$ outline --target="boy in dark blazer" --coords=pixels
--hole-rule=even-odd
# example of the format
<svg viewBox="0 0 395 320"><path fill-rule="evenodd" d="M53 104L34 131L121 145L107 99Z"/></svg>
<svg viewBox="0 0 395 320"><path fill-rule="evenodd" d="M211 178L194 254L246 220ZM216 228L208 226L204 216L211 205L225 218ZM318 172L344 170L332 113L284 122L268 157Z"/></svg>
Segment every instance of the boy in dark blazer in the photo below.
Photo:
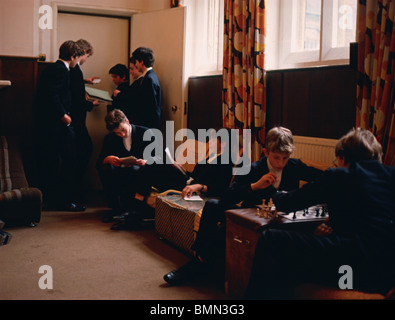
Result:
<svg viewBox="0 0 395 320"><path fill-rule="evenodd" d="M105 221L112 221L111 216L118 215L133 215L138 216L141 203L135 199L136 187L143 184L147 185L146 181L162 182L161 186L168 184L177 187L185 184L185 177L176 169L169 171L173 167L164 163L163 158L163 147L150 129L137 125L131 124L125 114L121 110L115 109L107 114L105 119L107 128L110 132L104 139L103 146L97 162L97 168L105 191L108 197L109 205L113 210L110 217L105 217ZM124 167L122 158L129 157L132 156L136 158L132 165ZM153 156L144 154L147 149L159 151L161 153ZM163 177L169 175L167 179ZM127 226L119 226L122 228Z"/></svg>
<svg viewBox="0 0 395 320"><path fill-rule="evenodd" d="M250 207L262 203L262 199L270 199L277 190L292 190L299 185L300 180L310 181L319 177L322 171L305 165L302 161L289 158L294 149L292 132L288 129L283 127L274 127L267 133L264 151L265 157L251 164L251 169L247 175L238 176L221 198L220 200L211 200L207 201L203 210L198 233L192 248L196 251L197 258L179 269L170 272L163 277L165 281L173 285L178 285L202 276L210 269L220 271L220 278L223 280L225 255L225 227L226 218L224 212L234 207L241 202L243 207Z"/></svg>
<svg viewBox="0 0 395 320"><path fill-rule="evenodd" d="M131 102L130 103L133 108L132 114L133 116L133 123L150 128L161 129L161 116L162 112L161 99L161 87L159 79L153 69L155 58L152 49L144 47L138 47L133 53L129 60L130 68L135 67L142 75L142 77L138 79L139 86L136 94L130 95Z"/></svg>
<svg viewBox="0 0 395 320"><path fill-rule="evenodd" d="M105 118L106 126L110 133L105 136L102 148L99 156L96 165L101 181L109 199L109 205L114 211L112 215L119 214L128 209L131 199L131 188L136 178L137 171L146 164L148 159L144 159L144 149L152 142L143 140L145 132L149 130L148 128L131 124L125 114L121 110L115 109L107 114ZM136 162L130 167L123 167L121 158L133 156L137 158ZM120 196L122 200L118 200Z"/></svg>
<svg viewBox="0 0 395 320"><path fill-rule="evenodd" d="M112 80L116 87L112 95L112 100L113 98L112 104L107 105L107 112L111 111L115 109L118 109L124 112L128 119L132 119L129 110L130 109L128 95L130 78L129 75L129 68L125 65L121 64L117 64L110 68L109 73L112 79Z"/></svg>
<svg viewBox="0 0 395 320"><path fill-rule="evenodd" d="M73 120L72 125L74 128L76 136L75 140L76 142L76 173L78 185L77 184L79 198L82 198L82 193L81 188L82 180L86 173L93 150L93 144L86 125L87 112L90 112L94 106L98 106L100 104L98 100L91 102L86 99L85 83L89 83L95 78L84 79L83 73L80 67L86 62L87 58L93 54L93 47L89 42L83 39L79 39L76 43L84 52L75 67L70 69L70 86L72 99L71 108L71 115Z"/></svg>
<svg viewBox="0 0 395 320"><path fill-rule="evenodd" d="M70 40L63 43L59 49L59 59L53 64L44 69L38 81L36 96L37 100L36 107L36 128L38 148L37 147L38 154L39 184L43 192L44 202L51 210L82 211L86 209L75 202L76 178L75 168L76 168L75 133L71 112L70 69L75 67L79 59L84 53L82 49L75 42Z"/></svg>
<svg viewBox="0 0 395 320"><path fill-rule="evenodd" d="M339 288L340 279L343 274L341 267L348 268L347 288L385 294L395 285L395 168L381 164L382 148L370 131L358 128L352 130L340 139L335 149L338 168L328 168L319 180L304 185L301 189L278 193L272 198L278 210L282 211L299 210L315 204L327 203L329 214L328 222L318 228L313 235L295 231L270 229L263 231L257 245L250 283L246 295L247 299L276 298L292 298L292 295L286 296L295 285L308 282Z"/></svg>

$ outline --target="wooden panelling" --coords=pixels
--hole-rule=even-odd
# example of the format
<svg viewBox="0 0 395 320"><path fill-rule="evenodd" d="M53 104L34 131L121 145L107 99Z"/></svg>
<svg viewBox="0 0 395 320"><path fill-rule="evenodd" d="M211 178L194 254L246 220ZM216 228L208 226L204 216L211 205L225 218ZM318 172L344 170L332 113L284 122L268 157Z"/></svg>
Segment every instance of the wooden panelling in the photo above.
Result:
<svg viewBox="0 0 395 320"><path fill-rule="evenodd" d="M22 154L24 163L25 173L30 185L34 186L33 177L33 168L34 146L33 130L34 100L36 87L37 83L38 69L37 57L0 56L0 79L11 81L11 86L6 88L0 89L0 134L15 135L21 136L22 150Z"/></svg>
<svg viewBox="0 0 395 320"><path fill-rule="evenodd" d="M195 77L189 78L188 89L188 128L192 130L195 134L197 136L198 129L222 128L222 75L217 75L215 76Z"/></svg>
<svg viewBox="0 0 395 320"><path fill-rule="evenodd" d="M268 100L267 109L267 128L280 124L291 129L295 135L337 139L355 126L356 94L356 71L348 66L330 67L271 71L267 73Z"/></svg>
<svg viewBox="0 0 395 320"><path fill-rule="evenodd" d="M334 139L338 139L355 125L356 95L356 70L348 66L349 65L339 66L284 70L267 71L267 129L277 125L287 126L296 135ZM189 79L188 108L188 127L197 133L197 129L205 129L222 126L222 75L210 77L197 77Z"/></svg>
<svg viewBox="0 0 395 320"><path fill-rule="evenodd" d="M37 77L37 58L16 57L6 56L0 56L0 78L4 80L11 80L11 86L0 90L0 130L7 133L23 133L30 134L32 126L32 106Z"/></svg>

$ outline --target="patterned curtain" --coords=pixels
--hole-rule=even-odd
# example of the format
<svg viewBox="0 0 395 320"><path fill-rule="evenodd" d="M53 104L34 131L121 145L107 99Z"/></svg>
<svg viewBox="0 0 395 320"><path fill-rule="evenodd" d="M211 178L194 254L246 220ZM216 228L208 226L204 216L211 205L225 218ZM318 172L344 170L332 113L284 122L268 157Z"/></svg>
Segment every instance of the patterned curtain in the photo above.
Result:
<svg viewBox="0 0 395 320"><path fill-rule="evenodd" d="M265 53L265 41L266 23L265 0L225 0L224 56L223 85L223 126L226 128L251 129L251 161L256 161L260 156L265 137L266 103L266 89L264 63Z"/></svg>
<svg viewBox="0 0 395 320"><path fill-rule="evenodd" d="M395 77L395 27L394 23L395 9L395 0L359 0L358 9L358 79L357 102L357 114L356 125L373 132L382 145L385 153L384 163L395 165L395 119L394 115L395 105L394 89Z"/></svg>

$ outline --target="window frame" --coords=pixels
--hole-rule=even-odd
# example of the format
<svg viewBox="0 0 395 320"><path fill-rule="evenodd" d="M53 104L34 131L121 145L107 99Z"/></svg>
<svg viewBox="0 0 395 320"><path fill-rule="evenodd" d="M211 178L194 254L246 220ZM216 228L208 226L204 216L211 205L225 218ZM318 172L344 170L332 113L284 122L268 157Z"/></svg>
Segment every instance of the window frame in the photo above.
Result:
<svg viewBox="0 0 395 320"><path fill-rule="evenodd" d="M280 0L279 16L280 18L280 28L278 40L279 42L279 58L276 64L276 68L269 69L276 69L299 68L329 65L341 65L348 64L350 59L349 52L349 46L343 47L331 47L334 30L333 29L333 23L334 8L338 8L338 0L322 0L321 8L320 37L320 42L319 49L314 51L292 52L292 38L296 31L297 33L296 22L294 18L294 14L298 0ZM355 28L357 22L355 17ZM331 27L324 27L329 25ZM356 31L355 38L356 40Z"/></svg>
<svg viewBox="0 0 395 320"><path fill-rule="evenodd" d="M223 70L223 57L224 25L224 0L190 0L190 5L193 13L189 17L193 20L189 23L191 35L194 40L190 41L192 58L190 62L191 64L191 74L194 76L201 76L222 74Z"/></svg>

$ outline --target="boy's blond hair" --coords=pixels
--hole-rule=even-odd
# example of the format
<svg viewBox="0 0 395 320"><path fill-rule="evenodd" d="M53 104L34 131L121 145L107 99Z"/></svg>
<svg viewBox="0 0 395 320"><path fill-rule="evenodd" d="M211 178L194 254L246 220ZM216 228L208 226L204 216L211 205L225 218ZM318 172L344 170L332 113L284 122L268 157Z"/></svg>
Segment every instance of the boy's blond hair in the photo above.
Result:
<svg viewBox="0 0 395 320"><path fill-rule="evenodd" d="M83 50L90 56L92 56L94 52L93 49L92 45L86 40L84 39L80 39L76 41L77 45Z"/></svg>
<svg viewBox="0 0 395 320"><path fill-rule="evenodd" d="M354 128L347 133L347 134L340 138L335 148L335 155L339 157L343 157L346 163L352 164L358 161L365 160L377 160L382 163L382 155L383 157L382 147L373 134L373 133L368 130L363 129L359 128Z"/></svg>
<svg viewBox="0 0 395 320"><path fill-rule="evenodd" d="M293 140L293 136L292 131L284 127L278 126L269 130L266 136L265 143L265 147L268 152L275 152L286 153L291 154L295 149Z"/></svg>

